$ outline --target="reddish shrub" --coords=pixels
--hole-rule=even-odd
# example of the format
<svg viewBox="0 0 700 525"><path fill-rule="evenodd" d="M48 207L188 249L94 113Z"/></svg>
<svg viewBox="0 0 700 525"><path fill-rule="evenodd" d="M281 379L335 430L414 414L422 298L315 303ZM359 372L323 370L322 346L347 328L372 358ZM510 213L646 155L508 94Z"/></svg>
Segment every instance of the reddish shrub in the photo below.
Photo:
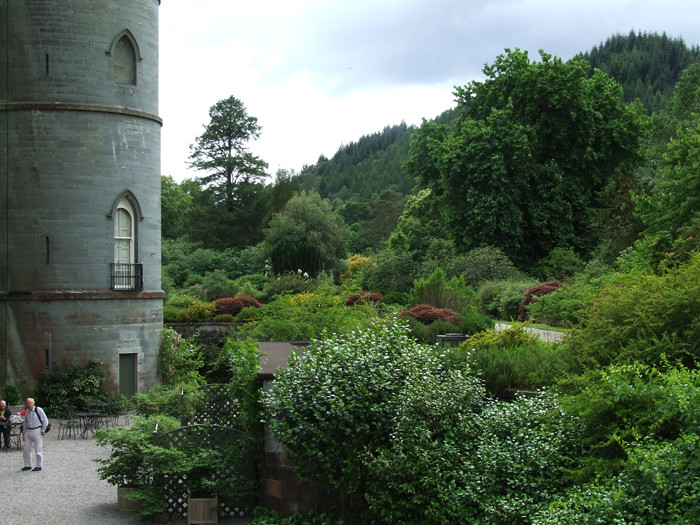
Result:
<svg viewBox="0 0 700 525"><path fill-rule="evenodd" d="M433 306L425 304L419 304L408 310L403 311L399 313L399 316L407 316L412 317L424 324L430 324L437 319L453 324L458 324L458 319L460 314L450 309L444 308L437 308Z"/></svg>
<svg viewBox="0 0 700 525"><path fill-rule="evenodd" d="M536 301L537 298L552 292L563 286L559 280L555 280L536 285L527 289L526 295L519 309L518 316L518 321L524 321L527 319L526 306Z"/></svg>
<svg viewBox="0 0 700 525"><path fill-rule="evenodd" d="M381 301L383 297L381 293L375 292L370 293L360 290L348 296L345 303L346 306L363 305L371 302L373 304L377 305Z"/></svg>
<svg viewBox="0 0 700 525"><path fill-rule="evenodd" d="M235 316L245 307L250 306L259 307L264 306L258 300L250 296L242 295L232 298L230 297L217 299L213 302L217 314L229 314Z"/></svg>

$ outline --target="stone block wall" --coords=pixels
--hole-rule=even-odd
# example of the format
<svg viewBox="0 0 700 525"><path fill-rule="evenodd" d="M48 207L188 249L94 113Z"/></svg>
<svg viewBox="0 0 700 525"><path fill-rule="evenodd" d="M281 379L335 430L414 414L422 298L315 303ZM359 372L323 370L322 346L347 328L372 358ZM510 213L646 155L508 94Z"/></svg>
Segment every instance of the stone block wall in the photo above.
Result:
<svg viewBox="0 0 700 525"><path fill-rule="evenodd" d="M264 480L264 507L277 512L282 516L289 516L295 513L307 513L314 508L323 513L337 512L342 514L347 500L344 494L325 485L306 478L299 477L294 471L294 464L288 457L285 449L266 428L265 433Z"/></svg>
<svg viewBox="0 0 700 525"><path fill-rule="evenodd" d="M5 78L0 85L0 101L93 104L134 108L154 115L158 113L158 18L159 2L154 0L0 0L0 23L4 26L0 36L0 70ZM115 73L113 62L114 38L127 29L137 43L136 72L136 84L132 86L114 81Z"/></svg>
<svg viewBox="0 0 700 525"><path fill-rule="evenodd" d="M38 378L44 369L58 370L71 366L83 366L93 359L99 359L110 372L105 387L110 391L118 391L119 354L136 354L137 380L137 391L145 392L158 382L158 346L162 336L162 298L144 293L135 297L110 299L96 293L91 299L85 294L77 301L69 294L59 294L26 300L16 298L0 303L9 319L7 323L0 325L0 337L5 336L7 359L7 381L17 384L32 384L34 378Z"/></svg>

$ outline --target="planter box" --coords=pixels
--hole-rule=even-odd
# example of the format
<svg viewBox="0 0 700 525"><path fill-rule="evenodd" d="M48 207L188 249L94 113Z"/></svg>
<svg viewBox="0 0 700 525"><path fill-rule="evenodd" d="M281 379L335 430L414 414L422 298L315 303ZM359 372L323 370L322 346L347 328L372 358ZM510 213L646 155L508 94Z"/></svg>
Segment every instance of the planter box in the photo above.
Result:
<svg viewBox="0 0 700 525"><path fill-rule="evenodd" d="M208 498L193 498L188 496L187 510L188 524L194 524L211 523L218 524L218 497Z"/></svg>
<svg viewBox="0 0 700 525"><path fill-rule="evenodd" d="M137 512L142 509L142 505L129 499L124 496L134 489L131 487L117 487L117 507L119 511L128 512Z"/></svg>

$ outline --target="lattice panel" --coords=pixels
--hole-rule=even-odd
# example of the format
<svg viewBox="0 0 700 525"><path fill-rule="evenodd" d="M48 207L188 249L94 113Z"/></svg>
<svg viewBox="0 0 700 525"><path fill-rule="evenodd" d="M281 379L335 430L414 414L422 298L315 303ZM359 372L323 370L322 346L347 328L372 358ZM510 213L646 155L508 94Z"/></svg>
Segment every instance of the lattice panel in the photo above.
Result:
<svg viewBox="0 0 700 525"><path fill-rule="evenodd" d="M212 449L225 448L233 445L239 440L240 432L233 428L206 424L208 425L192 425L178 428L166 433L154 435L154 444L165 448L173 448L185 450L195 447L202 449ZM187 517L187 481L186 476L165 476L159 480L164 484L166 495L166 512L175 513L183 517ZM237 518L246 518L251 516L255 504L254 497L249 497L240 505L232 505L227 499L226 494L220 494L219 500L220 514ZM238 467L240 471L239 475L253 480L254 476L252 461L248 460ZM235 468L235 465L221 465L221 470L215 473L213 477L216 481L222 478L228 469Z"/></svg>
<svg viewBox="0 0 700 525"><path fill-rule="evenodd" d="M200 387L199 391L202 401L198 406L194 418L195 424L203 424L208 422L225 426L234 426L239 414L238 402L234 398L230 389L227 384L210 384Z"/></svg>

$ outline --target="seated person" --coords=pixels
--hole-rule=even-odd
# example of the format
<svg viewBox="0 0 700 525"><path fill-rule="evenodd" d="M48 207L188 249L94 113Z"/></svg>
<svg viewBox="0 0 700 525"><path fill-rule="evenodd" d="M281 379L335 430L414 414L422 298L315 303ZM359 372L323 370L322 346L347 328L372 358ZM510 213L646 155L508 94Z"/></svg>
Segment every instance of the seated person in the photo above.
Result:
<svg viewBox="0 0 700 525"><path fill-rule="evenodd" d="M4 440L4 449L10 449L11 447L10 435L11 431L10 416L11 418L12 413L4 400L0 400L0 429L1 433L0 438L0 445L3 445Z"/></svg>

